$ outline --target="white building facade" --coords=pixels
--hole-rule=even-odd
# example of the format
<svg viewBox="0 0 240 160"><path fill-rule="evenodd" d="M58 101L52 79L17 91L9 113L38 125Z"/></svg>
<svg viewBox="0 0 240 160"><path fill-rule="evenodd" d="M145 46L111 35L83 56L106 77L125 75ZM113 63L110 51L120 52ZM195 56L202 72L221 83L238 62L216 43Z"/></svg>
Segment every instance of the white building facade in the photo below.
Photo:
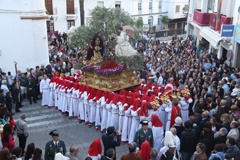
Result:
<svg viewBox="0 0 240 160"><path fill-rule="evenodd" d="M234 35L237 33L233 33L233 37L225 37L221 36L221 26L219 30L218 30L212 26L217 25L215 17L216 17L219 0L190 0L189 12L188 16L187 29L187 35L191 35L195 38L197 43L197 48L200 44L204 44L208 49L209 53L212 53L218 57L216 58L227 60L227 54L232 51L232 58L228 61L227 61L230 66L236 67L240 67L238 61L240 61L240 54L238 54L240 50L236 48L240 48L239 43L234 41ZM221 23L225 25L235 25L235 29L240 23L236 24L239 16L240 1L236 0L223 0L220 8L221 8L220 12L221 16ZM205 24L205 22L201 23L196 20L200 15L204 15L203 19L209 20L209 24Z"/></svg>
<svg viewBox="0 0 240 160"><path fill-rule="evenodd" d="M27 67L34 68L38 65L44 64L45 65L49 64L48 47L47 32L46 23L46 19L49 15L46 15L45 5L43 0L34 1L32 0L15 0L14 2L12 0L0 1L0 20L1 26L0 37L0 66L4 72L10 71L15 74L14 60L18 63L18 67L21 71L25 72Z"/></svg>
<svg viewBox="0 0 240 160"><path fill-rule="evenodd" d="M44 0L46 9L47 10L49 15L47 21L47 28L48 32L50 32L57 31L62 33L65 32L65 33L71 28L69 27L76 26L76 27L80 26L80 9L79 0Z"/></svg>

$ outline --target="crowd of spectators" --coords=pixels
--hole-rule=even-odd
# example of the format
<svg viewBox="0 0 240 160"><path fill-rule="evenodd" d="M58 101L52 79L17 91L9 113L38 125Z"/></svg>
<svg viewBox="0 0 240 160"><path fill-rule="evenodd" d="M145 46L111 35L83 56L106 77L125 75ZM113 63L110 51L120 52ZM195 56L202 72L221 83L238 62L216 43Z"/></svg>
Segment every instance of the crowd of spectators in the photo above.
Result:
<svg viewBox="0 0 240 160"><path fill-rule="evenodd" d="M185 40L181 37L173 36L171 42L161 42L155 38L149 36L145 33L140 40L135 44L135 48L144 58L143 69L137 72L142 80L146 82L160 84L163 88L169 82L174 83L180 91L188 85L193 102L189 104L189 108L190 114L189 119L184 126L176 127L176 135L180 140L180 151L183 160L192 159L230 159L232 158L239 159L240 153L240 136L239 132L240 120L239 110L240 106L240 73L238 68L231 67L227 65L224 57L218 58L215 53L209 53L208 49L205 44L196 45L196 41L192 36L188 36ZM35 78L35 99L39 98L39 83L43 77L43 74L47 74L50 79L53 75L53 71L57 71L62 75L66 75L70 76L74 74L76 65L83 63L83 59L87 54L87 50L83 48L80 49L76 48L70 49L69 44L67 40L52 42L49 46L49 54L50 64L46 66L42 65L35 68L27 68L26 71L18 71L18 84L16 84L16 77L9 72L7 74L0 69L0 83L1 87L0 92L0 119L2 134L2 146L5 147L0 153L1 159L9 159L10 153L14 154L18 158L23 156L35 159L34 157L41 157L42 150L35 148L33 143L29 144L25 153L23 149L18 147L14 149L14 143L16 139L12 131L16 130L16 124L12 117L12 103L16 103L16 112L20 111L21 102L24 98L28 98L27 86L26 84L28 75ZM134 144L130 144L130 153L135 153ZM113 43L110 43L110 53L114 54L114 48Z"/></svg>

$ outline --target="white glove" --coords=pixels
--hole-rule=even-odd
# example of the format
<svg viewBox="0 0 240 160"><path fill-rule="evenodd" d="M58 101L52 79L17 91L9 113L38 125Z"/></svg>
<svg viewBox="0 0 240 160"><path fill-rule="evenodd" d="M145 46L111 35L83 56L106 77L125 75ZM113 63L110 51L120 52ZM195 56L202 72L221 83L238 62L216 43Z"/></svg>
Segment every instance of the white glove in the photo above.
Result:
<svg viewBox="0 0 240 160"><path fill-rule="evenodd" d="M120 105L121 103L122 102L118 102L117 105Z"/></svg>
<svg viewBox="0 0 240 160"><path fill-rule="evenodd" d="M130 108L133 108L135 106L131 105Z"/></svg>
<svg viewBox="0 0 240 160"><path fill-rule="evenodd" d="M137 113L140 109L141 110L140 106L137 110Z"/></svg>
<svg viewBox="0 0 240 160"><path fill-rule="evenodd" d="M129 105L126 103L122 106L125 107Z"/></svg>

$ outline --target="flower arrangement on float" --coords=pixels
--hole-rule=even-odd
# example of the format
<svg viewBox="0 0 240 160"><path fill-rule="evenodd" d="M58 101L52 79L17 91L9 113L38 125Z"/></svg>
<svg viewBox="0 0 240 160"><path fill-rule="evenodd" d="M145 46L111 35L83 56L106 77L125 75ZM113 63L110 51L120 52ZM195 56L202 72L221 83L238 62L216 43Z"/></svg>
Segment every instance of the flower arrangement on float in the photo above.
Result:
<svg viewBox="0 0 240 160"><path fill-rule="evenodd" d="M126 65L124 64L117 64L115 61L111 60L109 61L108 61L104 63L100 66L97 66L95 69L96 74L100 76L109 76L119 74L122 72L123 72L124 69L126 69Z"/></svg>
<svg viewBox="0 0 240 160"><path fill-rule="evenodd" d="M111 60L109 61L108 61L99 66L89 65L83 67L83 71L86 72L90 72L95 71L96 74L100 76L110 76L114 75L119 74L124 70L126 69L126 65L122 63L121 64L117 64L115 61Z"/></svg>
<svg viewBox="0 0 240 160"><path fill-rule="evenodd" d="M95 67L94 65L85 65L87 66L83 66L83 71L86 72L93 72Z"/></svg>

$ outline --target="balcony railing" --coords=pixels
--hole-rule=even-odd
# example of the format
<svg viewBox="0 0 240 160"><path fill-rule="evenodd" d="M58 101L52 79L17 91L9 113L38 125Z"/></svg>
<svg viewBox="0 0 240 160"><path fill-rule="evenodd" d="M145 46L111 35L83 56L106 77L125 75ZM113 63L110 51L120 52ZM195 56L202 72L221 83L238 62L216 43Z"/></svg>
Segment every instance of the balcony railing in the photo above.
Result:
<svg viewBox="0 0 240 160"><path fill-rule="evenodd" d="M198 24L200 26L209 26L210 24L211 17L211 13L202 13L201 10L199 10L195 9L194 12L193 19L194 23Z"/></svg>

